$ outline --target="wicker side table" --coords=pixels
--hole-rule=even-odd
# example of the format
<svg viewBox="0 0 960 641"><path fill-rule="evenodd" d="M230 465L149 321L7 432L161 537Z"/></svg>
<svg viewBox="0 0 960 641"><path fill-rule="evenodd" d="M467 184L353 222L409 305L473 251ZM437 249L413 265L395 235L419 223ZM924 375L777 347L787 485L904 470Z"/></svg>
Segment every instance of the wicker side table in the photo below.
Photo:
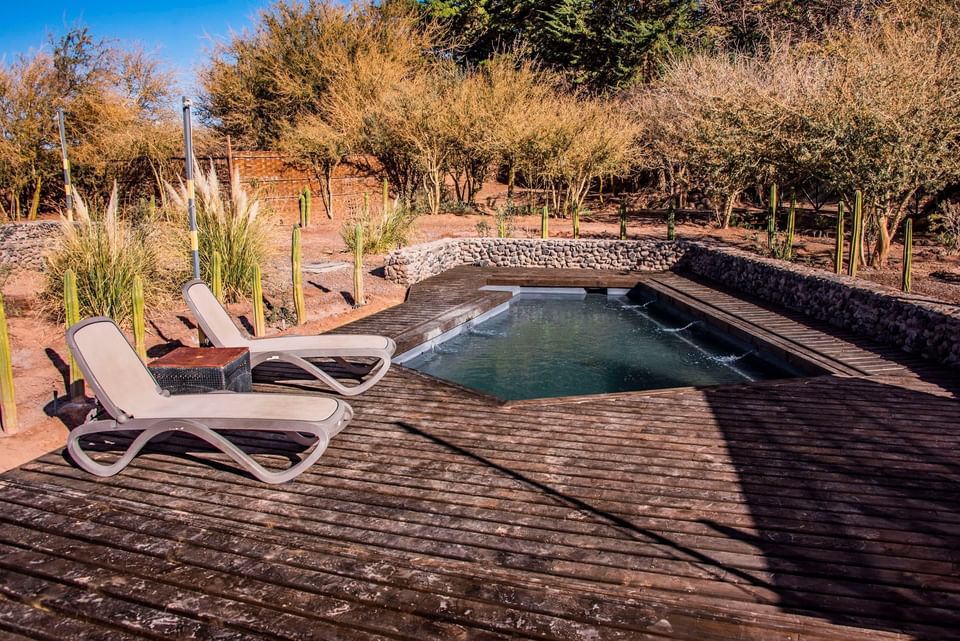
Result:
<svg viewBox="0 0 960 641"><path fill-rule="evenodd" d="M252 390L252 379L249 354L249 350L245 348L204 348L180 347L152 362L148 366L161 388L168 390L172 394L200 393L226 390L238 392L248 392Z"/></svg>

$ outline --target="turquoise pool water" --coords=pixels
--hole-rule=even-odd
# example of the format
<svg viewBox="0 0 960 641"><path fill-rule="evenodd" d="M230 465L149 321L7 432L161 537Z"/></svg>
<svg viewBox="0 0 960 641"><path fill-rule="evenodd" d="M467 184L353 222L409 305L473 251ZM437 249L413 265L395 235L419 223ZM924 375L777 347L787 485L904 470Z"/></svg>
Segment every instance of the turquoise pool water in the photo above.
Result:
<svg viewBox="0 0 960 641"><path fill-rule="evenodd" d="M736 383L791 376L786 369L726 340L697 320L692 322L660 302L635 302L623 297L609 297L604 294L546 296L521 294L512 300L509 309L403 363L408 367L508 400Z"/></svg>

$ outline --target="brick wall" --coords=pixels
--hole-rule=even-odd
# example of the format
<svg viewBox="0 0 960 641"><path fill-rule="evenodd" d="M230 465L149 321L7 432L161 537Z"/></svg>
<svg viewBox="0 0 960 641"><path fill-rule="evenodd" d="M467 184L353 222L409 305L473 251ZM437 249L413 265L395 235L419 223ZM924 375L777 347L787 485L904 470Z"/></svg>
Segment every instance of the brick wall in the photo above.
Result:
<svg viewBox="0 0 960 641"><path fill-rule="evenodd" d="M310 172L299 169L291 164L288 157L273 151L233 151L233 160L235 167L240 173L243 182L258 189L267 205L291 223L298 218L298 199L303 187L309 184L313 195L313 218L327 216L322 200L320 179ZM346 213L361 205L364 191L370 192L371 208L379 208L382 180L363 157L349 158L336 169L333 178L334 212L336 218L342 219ZM202 167L212 159L225 185L228 174L226 155L201 160Z"/></svg>

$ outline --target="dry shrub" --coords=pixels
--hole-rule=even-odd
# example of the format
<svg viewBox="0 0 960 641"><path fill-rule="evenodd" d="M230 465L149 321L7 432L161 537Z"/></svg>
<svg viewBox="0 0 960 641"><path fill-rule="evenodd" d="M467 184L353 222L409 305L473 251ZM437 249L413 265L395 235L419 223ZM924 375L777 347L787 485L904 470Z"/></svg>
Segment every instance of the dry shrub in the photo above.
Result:
<svg viewBox="0 0 960 641"><path fill-rule="evenodd" d="M887 260L891 239L917 195L933 196L960 177L960 130L960 40L956 35L960 21L955 3L900 0L885 5L868 21L851 21L828 29L818 41L774 41L757 54L721 52L695 55L674 62L659 83L639 91L633 98L633 108L645 121L647 157L673 188L687 181L724 205L719 218L725 225L735 200L746 188L776 181L796 190L823 184L849 202L855 189L863 192L868 228L875 231L876 243L870 253L881 265Z"/></svg>
<svg viewBox="0 0 960 641"><path fill-rule="evenodd" d="M379 215L372 213L369 207L363 207L356 214L345 221L341 227L340 234L348 252L354 253L356 245L355 228L358 223L363 227L363 245L362 254L380 255L403 246L409 241L417 215L416 210L409 205L398 201Z"/></svg>
<svg viewBox="0 0 960 641"><path fill-rule="evenodd" d="M91 198L108 196L102 188L116 180L121 184L125 198L157 193L170 156L178 151L177 119L169 106L171 75L162 71L157 61L139 50L127 51L94 39L85 28L75 29L32 56L18 58L9 66L0 66L0 130L3 134L0 146L0 212L13 218L36 214L35 192L45 206L59 206L62 202L62 192L59 138L55 114L58 107L65 109L67 141L70 149L74 185Z"/></svg>
<svg viewBox="0 0 960 641"><path fill-rule="evenodd" d="M554 210L567 212L581 209L590 189L598 179L626 174L634 167L639 149L636 143L640 133L639 126L628 111L612 100L559 94L543 102L534 118L531 134L521 149L519 164L526 175L534 180L550 194Z"/></svg>
<svg viewBox="0 0 960 641"><path fill-rule="evenodd" d="M145 300L152 306L169 290L169 283L159 268L157 255L144 230L134 228L127 222L120 220L117 213L118 201L117 187L115 183L108 203L102 214L91 213L78 192L75 196L76 222L62 221L60 247L49 255L45 301L61 318L63 311L63 279L66 271L71 268L76 274L81 316L107 316L122 324L131 319L133 282L136 275L143 279Z"/></svg>
<svg viewBox="0 0 960 641"><path fill-rule="evenodd" d="M207 280L211 280L212 256L218 252L222 260L222 279L224 295L229 302L244 298L253 290L254 265L263 265L268 256L269 240L268 230L261 214L262 205L257 196L248 194L241 183L239 172L235 171L231 179L229 198L224 197L213 163L206 173L199 166L195 166L196 207L201 275ZM186 220L187 204L187 188L182 182L176 187L166 182L166 189L172 207L180 213L181 220ZM184 244L184 251L189 248Z"/></svg>

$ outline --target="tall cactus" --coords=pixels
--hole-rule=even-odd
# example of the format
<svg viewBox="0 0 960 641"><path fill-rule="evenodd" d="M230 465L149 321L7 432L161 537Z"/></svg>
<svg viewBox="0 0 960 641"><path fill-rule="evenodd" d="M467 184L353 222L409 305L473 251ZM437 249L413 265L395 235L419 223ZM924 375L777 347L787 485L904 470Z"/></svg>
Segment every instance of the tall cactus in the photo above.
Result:
<svg viewBox="0 0 960 641"><path fill-rule="evenodd" d="M364 289L363 270L364 243L363 232L363 227L361 223L357 223L354 228L354 245L353 256L354 260L353 271L353 282L354 290L353 295L355 308L366 304Z"/></svg>
<svg viewBox="0 0 960 641"><path fill-rule="evenodd" d="M580 239L580 206L575 206L573 212L573 239Z"/></svg>
<svg viewBox="0 0 960 641"><path fill-rule="evenodd" d="M309 227L311 223L312 207L312 194L309 185L306 185L300 195L299 201L300 217L300 226L304 228Z"/></svg>
<svg viewBox="0 0 960 641"><path fill-rule="evenodd" d="M147 359L145 337L145 310L143 280L138 274L133 277L132 290L132 320L135 348L137 353L145 363Z"/></svg>
<svg viewBox="0 0 960 641"><path fill-rule="evenodd" d="M301 230L299 226L294 226L292 234L291 255L291 264L293 295L297 324L299 325L306 322L306 308L303 289L302 268Z"/></svg>
<svg viewBox="0 0 960 641"><path fill-rule="evenodd" d="M777 210L778 212L778 189L775 183L770 186L769 205L769 211L767 225L767 232L768 248L771 254L776 254Z"/></svg>
<svg viewBox="0 0 960 641"><path fill-rule="evenodd" d="M852 277L856 276L859 265L861 253L863 237L862 198L862 194L860 190L855 191L855 198L851 234L850 248L848 266L848 275Z"/></svg>
<svg viewBox="0 0 960 641"><path fill-rule="evenodd" d="M541 216L541 239L549 239L549 211L548 206L544 205L542 209Z"/></svg>
<svg viewBox="0 0 960 641"><path fill-rule="evenodd" d="M675 202L672 197L669 202L669 206L667 216L667 238L670 242L676 239L676 215Z"/></svg>
<svg viewBox="0 0 960 641"><path fill-rule="evenodd" d="M223 271L222 262L222 256L218 251L214 251L211 260L211 285L212 291L217 300L222 303L224 302L223 289L223 280L222 275Z"/></svg>
<svg viewBox="0 0 960 641"><path fill-rule="evenodd" d="M75 272L71 269L67 269L64 274L64 306L66 326L68 328L80 321L80 310L76 276ZM68 354L69 372L69 381L67 393L71 399L80 399L84 397L84 381L78 365L73 356L72 351Z"/></svg>
<svg viewBox="0 0 960 641"><path fill-rule="evenodd" d="M782 251L782 257L786 260L791 260L793 253L795 234L795 232L796 199L794 195L791 195L791 199L788 216L787 230L786 235L785 244Z"/></svg>
<svg viewBox="0 0 960 641"><path fill-rule="evenodd" d="M844 232L844 206L842 200L838 206L837 222L836 227L835 253L834 260L834 270L836 274L841 274L843 270Z"/></svg>
<svg viewBox="0 0 960 641"><path fill-rule="evenodd" d="M618 214L619 220L619 240L627 240L627 211L625 202L621 202L619 208Z"/></svg>
<svg viewBox="0 0 960 641"><path fill-rule="evenodd" d="M902 290L907 293L911 292L912 284L912 267L913 245L913 228L912 219L907 218L905 225L903 259Z"/></svg>
<svg viewBox="0 0 960 641"><path fill-rule="evenodd" d="M262 273L259 264L253 265L253 286L252 295L254 336L261 337L265 335L265 318L263 297L262 284Z"/></svg>
<svg viewBox="0 0 960 641"><path fill-rule="evenodd" d="M11 435L18 432L18 425L11 352L10 347L7 321L2 294L0 294L0 410L0 423L4 434Z"/></svg>

